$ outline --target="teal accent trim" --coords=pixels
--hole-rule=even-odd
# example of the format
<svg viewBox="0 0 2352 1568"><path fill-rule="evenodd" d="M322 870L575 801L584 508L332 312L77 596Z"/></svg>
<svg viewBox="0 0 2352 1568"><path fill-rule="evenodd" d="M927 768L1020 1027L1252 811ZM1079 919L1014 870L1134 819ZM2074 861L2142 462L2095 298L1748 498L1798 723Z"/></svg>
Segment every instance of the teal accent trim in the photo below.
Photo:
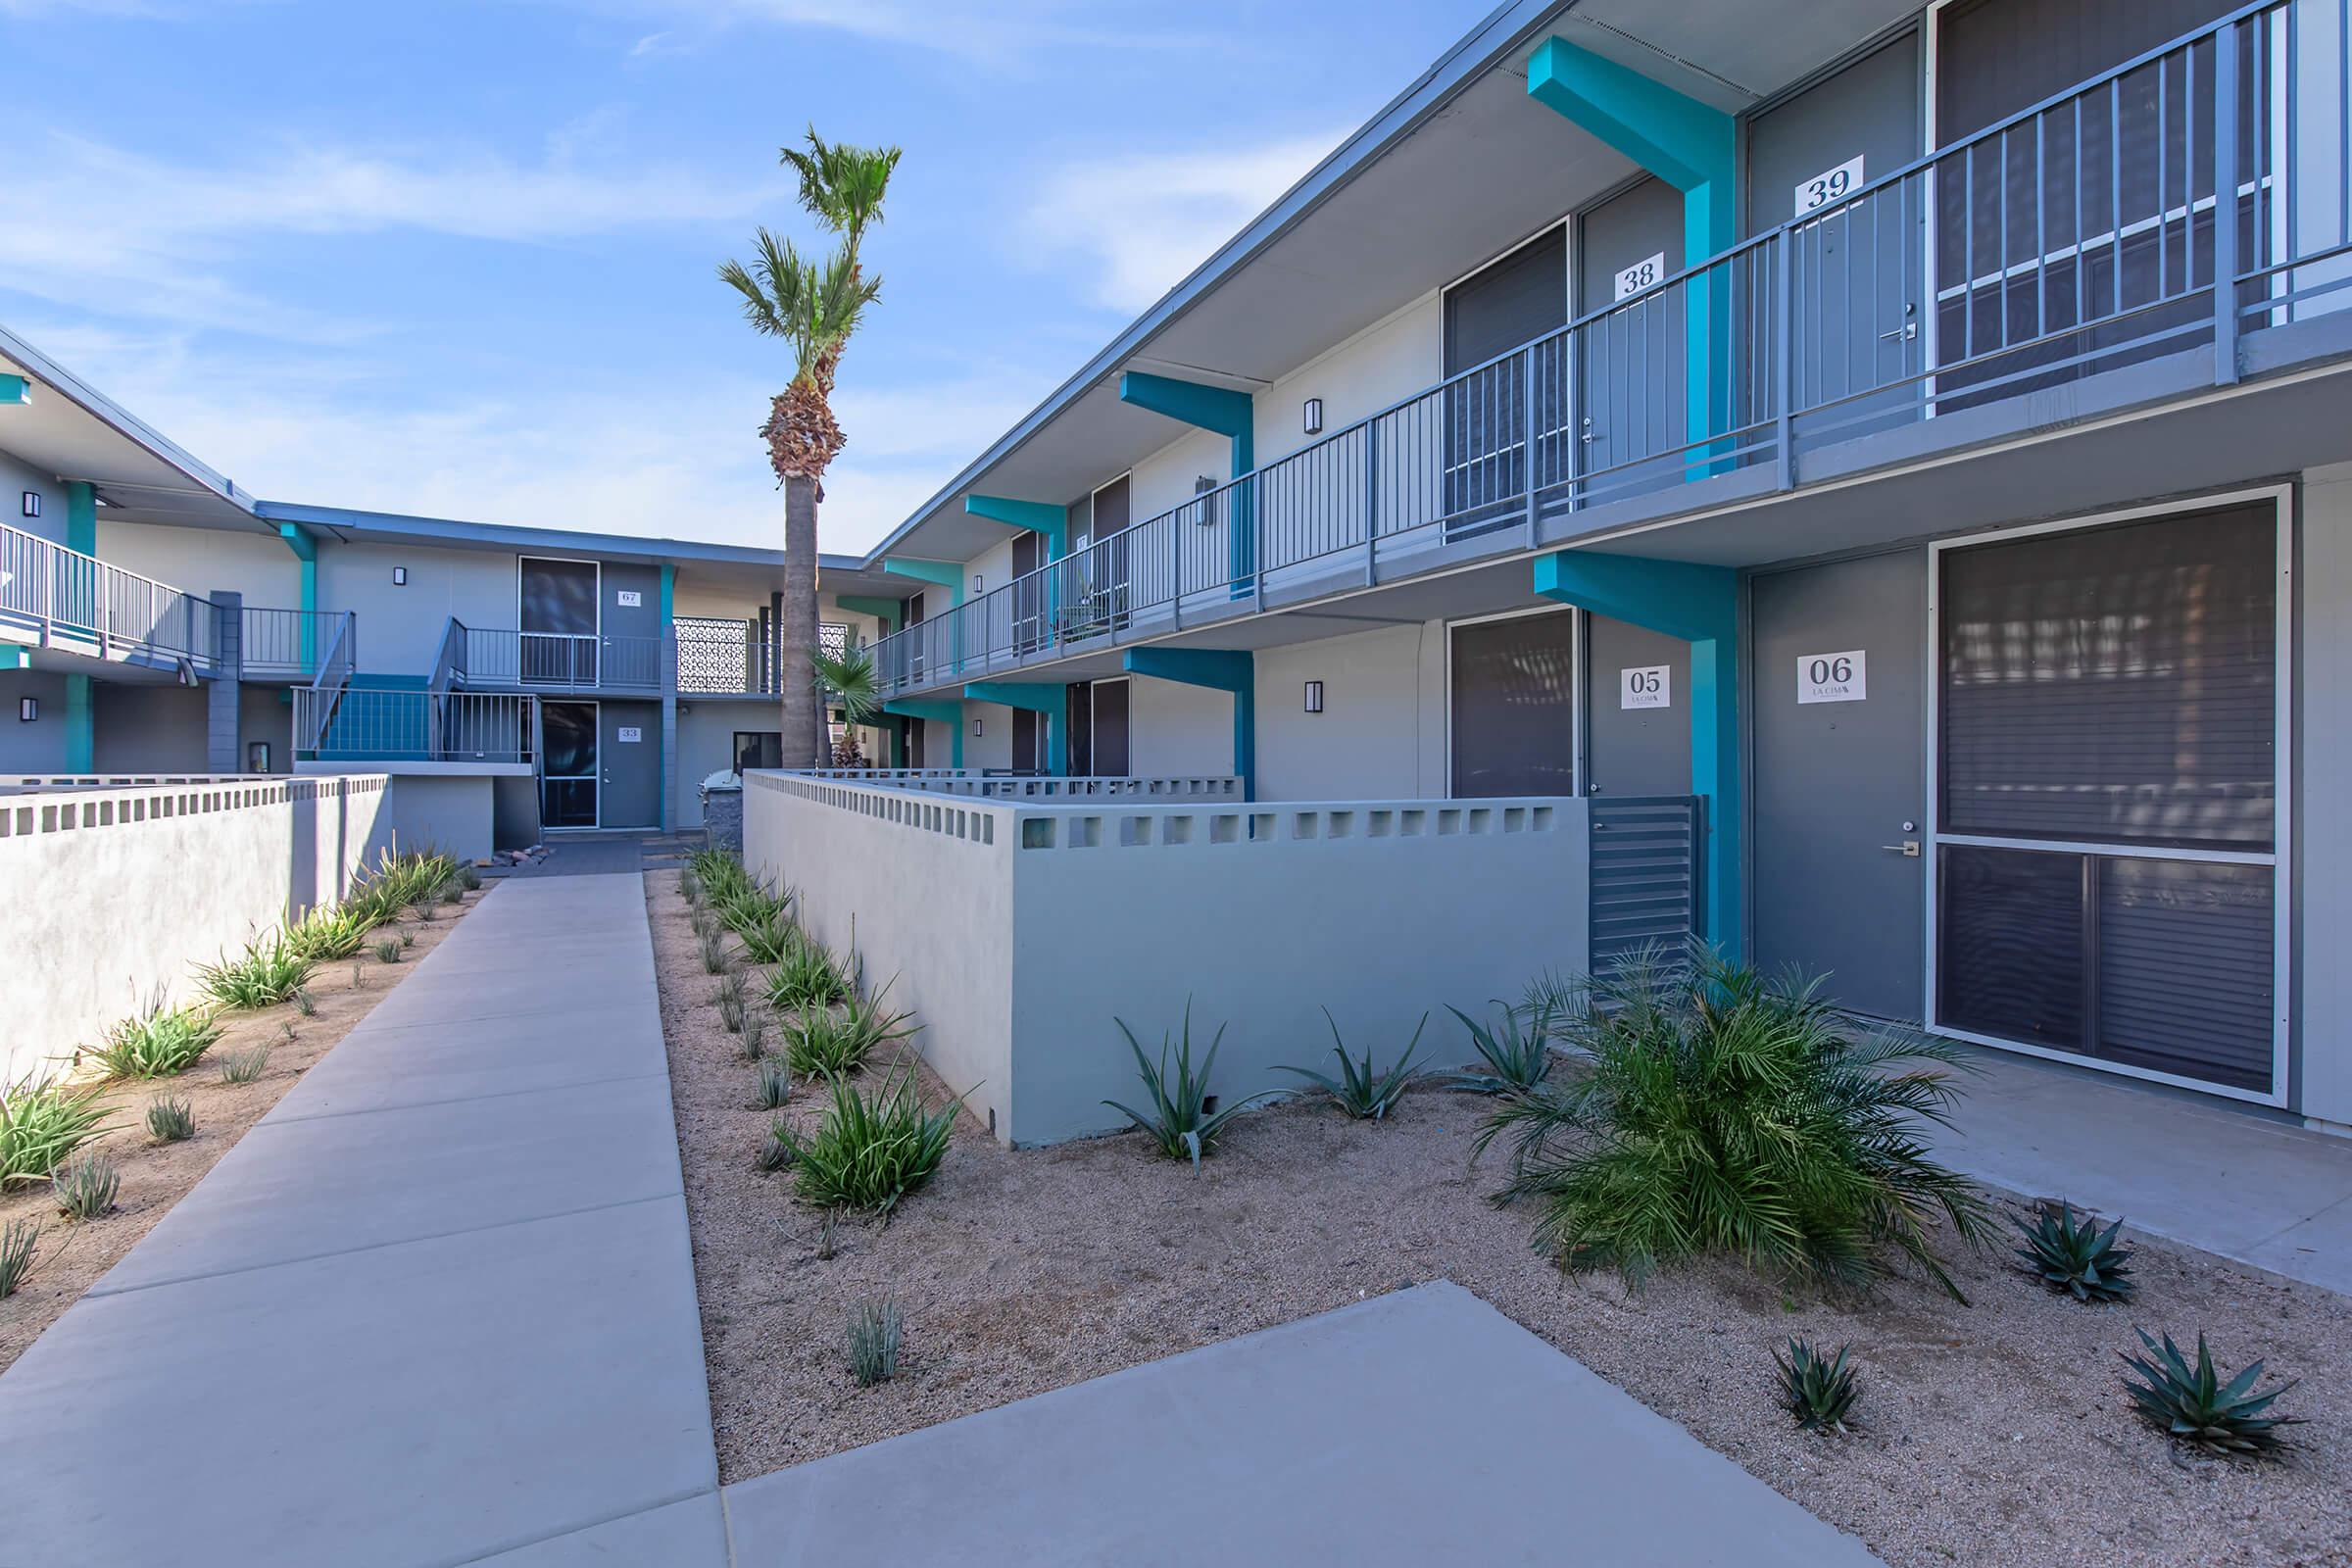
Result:
<svg viewBox="0 0 2352 1568"><path fill-rule="evenodd" d="M85 675L69 675L66 680L66 738L64 771L70 774L88 774L94 772L94 710L91 678Z"/></svg>
<svg viewBox="0 0 2352 1568"><path fill-rule="evenodd" d="M1254 801L1254 658L1250 652L1148 647L1126 650L1121 667L1132 674L1228 692L1234 699L1233 768L1243 784L1245 801Z"/></svg>
<svg viewBox="0 0 2352 1568"><path fill-rule="evenodd" d="M835 597L837 605L842 611L873 616L883 625L885 635L889 635L901 629L905 607L901 601L878 597L840 595Z"/></svg>
<svg viewBox="0 0 2352 1568"><path fill-rule="evenodd" d="M94 485L86 481L68 481L64 487L67 507L65 545L69 549L95 558L98 550L96 496Z"/></svg>
<svg viewBox="0 0 2352 1568"><path fill-rule="evenodd" d="M300 562L300 609L307 612L316 612L318 605L317 538L307 528L296 522L279 522L278 533ZM302 654L305 664L315 666L318 659L315 620L306 616L301 631Z"/></svg>
<svg viewBox="0 0 2352 1568"><path fill-rule="evenodd" d="M1253 467L1253 400L1250 394L1139 371L1127 371L1120 376L1119 400L1203 429L1226 435L1231 439L1231 477L1239 478Z"/></svg>
<svg viewBox="0 0 2352 1568"><path fill-rule="evenodd" d="M0 645L0 671L19 671L31 669L30 650L16 645Z"/></svg>
<svg viewBox="0 0 2352 1568"><path fill-rule="evenodd" d="M1687 641L1691 645L1690 694L1691 793L1706 800L1705 937L1731 957L1742 951L1743 796L1740 740L1740 668L1738 573L1732 568L1565 550L1534 559L1534 589L1538 595Z"/></svg>
<svg viewBox="0 0 2352 1568"><path fill-rule="evenodd" d="M1063 777L1069 772L1067 700L1066 685L1024 682L982 682L965 684L961 694L968 700L994 703L1038 713L1046 719L1048 730L1047 772Z"/></svg>
<svg viewBox="0 0 2352 1568"><path fill-rule="evenodd" d="M15 406L28 406L31 402L31 382L27 377L18 374L0 374L0 407Z"/></svg>
<svg viewBox="0 0 2352 1568"><path fill-rule="evenodd" d="M1067 554L1067 507L977 494L965 496L964 510L969 514L1039 533L1047 539L1049 562L1059 560Z"/></svg>
<svg viewBox="0 0 2352 1568"><path fill-rule="evenodd" d="M1683 265L1693 267L1729 248L1737 239L1737 130L1734 119L1631 70L1554 36L1538 46L1528 62L1528 93L1537 100L1685 193ZM1693 440L1730 428L1728 280L1716 273L1686 286L1688 392L1690 435Z"/></svg>
<svg viewBox="0 0 2352 1568"><path fill-rule="evenodd" d="M675 564L663 562L659 569L659 621L665 630L674 623L674 602Z"/></svg>
<svg viewBox="0 0 2352 1568"><path fill-rule="evenodd" d="M966 577L962 566L957 563L892 556L882 563L885 573L906 576L950 589L956 606L963 604Z"/></svg>
<svg viewBox="0 0 2352 1568"><path fill-rule="evenodd" d="M952 734L951 766L958 769L963 766L962 704L958 701L902 699L885 702L883 711L906 718L937 720L948 724Z"/></svg>

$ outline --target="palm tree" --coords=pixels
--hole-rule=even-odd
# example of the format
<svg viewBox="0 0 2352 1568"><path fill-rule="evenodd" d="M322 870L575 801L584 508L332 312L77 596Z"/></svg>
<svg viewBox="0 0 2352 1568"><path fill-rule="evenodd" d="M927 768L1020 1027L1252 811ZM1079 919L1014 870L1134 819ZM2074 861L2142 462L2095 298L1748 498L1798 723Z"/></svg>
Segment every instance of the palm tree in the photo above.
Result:
<svg viewBox="0 0 2352 1568"><path fill-rule="evenodd" d="M879 710L883 703L872 654L865 649L851 647L838 656L826 655L820 648L811 655L813 678L820 690L820 712L825 693L830 693L831 703L841 709L849 738L845 744L852 753L856 752L856 730L868 723ZM838 753L830 759L833 765L846 765Z"/></svg>
<svg viewBox="0 0 2352 1568"><path fill-rule="evenodd" d="M789 767L818 766L824 757L824 713L811 660L819 638L816 597L817 514L824 474L846 441L829 404L843 352L880 291L880 278L864 272L859 252L867 229L881 220L883 196L902 154L898 147L866 148L823 141L810 127L805 148L781 148L779 160L798 173L800 203L837 240L832 254L821 262L803 257L793 244L762 227L757 231L757 253L750 266L730 260L719 267L719 277L741 295L746 319L758 333L784 339L795 353L794 374L786 390L774 398L761 433L785 499L785 578L780 662L782 765Z"/></svg>

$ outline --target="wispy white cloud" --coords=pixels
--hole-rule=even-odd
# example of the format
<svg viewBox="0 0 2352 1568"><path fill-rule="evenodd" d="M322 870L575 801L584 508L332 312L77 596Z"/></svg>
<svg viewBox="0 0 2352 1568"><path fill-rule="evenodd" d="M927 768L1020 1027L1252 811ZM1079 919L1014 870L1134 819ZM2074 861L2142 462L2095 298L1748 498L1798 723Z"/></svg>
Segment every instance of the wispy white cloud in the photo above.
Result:
<svg viewBox="0 0 2352 1568"><path fill-rule="evenodd" d="M1278 197L1338 144L1340 132L1275 140L1237 149L1094 158L1066 165L1046 174L1029 206L1023 237L1059 257L1075 256L1091 270L1094 301L1124 314L1139 311L1153 302Z"/></svg>
<svg viewBox="0 0 2352 1568"><path fill-rule="evenodd" d="M1207 29L1168 28L1112 0L571 0L601 12L663 17L674 27L637 40L632 56L680 50L689 31L708 38L737 26L764 24L827 30L883 43L928 49L1006 66L1053 48L1146 50L1228 48L1227 38Z"/></svg>
<svg viewBox="0 0 2352 1568"><path fill-rule="evenodd" d="M297 143L232 168L175 163L59 133L0 151L0 188L8 192L5 222L0 222L0 278L21 291L56 301L132 310L152 318L312 340L328 340L349 331L353 323L258 296L233 280L239 259L275 238L412 230L494 241L548 242L640 226L738 219L757 210L766 190L759 182L723 183L691 169L588 164L582 152L604 138L605 123L592 115L552 134L545 158L531 164L475 149L373 151ZM105 192L105 220L91 221L92 193Z"/></svg>

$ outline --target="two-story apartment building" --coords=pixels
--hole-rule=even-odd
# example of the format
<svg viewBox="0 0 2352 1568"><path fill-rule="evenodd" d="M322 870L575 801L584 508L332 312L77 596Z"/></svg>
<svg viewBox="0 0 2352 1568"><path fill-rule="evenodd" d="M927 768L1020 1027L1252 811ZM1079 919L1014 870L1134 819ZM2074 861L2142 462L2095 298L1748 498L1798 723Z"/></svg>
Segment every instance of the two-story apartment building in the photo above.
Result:
<svg viewBox="0 0 2352 1568"><path fill-rule="evenodd" d="M698 542L487 524L258 501L13 336L0 335L0 774L45 776L367 770L392 773L394 821L404 836L479 854L571 829L673 829L700 823L699 782L713 772L776 762L782 552ZM864 646L899 626L908 580L841 558L822 563L826 639ZM861 742L882 762L905 749L899 719Z"/></svg>
<svg viewBox="0 0 2352 1568"><path fill-rule="evenodd" d="M1506 3L897 528L868 561L932 584L878 657L930 765L1157 779L1230 774L1251 804L1235 838L1330 836L1346 802L1579 801L1596 838L1623 798L1695 802L1696 866L1688 891L1654 890L1706 935L1764 963L1823 972L1845 1004L1990 1044L2352 1124L2346 981L2324 957L2352 934L2336 805L2352 698L2352 32L2344 0L1869 0L1705 5ZM1381 918L1330 905L1274 933L1233 914L1152 936L1153 871L1198 847L1131 858L1128 938L1160 942L1211 1017L1250 1012L1214 992L1250 944L1305 942L1292 968L1376 987L1428 927L1482 914L1453 888L1419 887ZM1057 825L1047 802L951 826L869 794L925 792L917 780L829 786L827 806L1026 850L1118 841ZM1023 991L977 1023L1028 1047L1066 1002ZM1110 1075L1047 1117L1014 1114L1024 1140L1103 1124ZM1126 844L1205 844L1142 811L1119 820ZM1594 953L1610 910L1582 886L1559 891ZM1320 1028L1263 994L1268 1052ZM1428 986L1379 1015L1406 1031ZM1322 955L1308 929L1328 921L1350 935Z"/></svg>

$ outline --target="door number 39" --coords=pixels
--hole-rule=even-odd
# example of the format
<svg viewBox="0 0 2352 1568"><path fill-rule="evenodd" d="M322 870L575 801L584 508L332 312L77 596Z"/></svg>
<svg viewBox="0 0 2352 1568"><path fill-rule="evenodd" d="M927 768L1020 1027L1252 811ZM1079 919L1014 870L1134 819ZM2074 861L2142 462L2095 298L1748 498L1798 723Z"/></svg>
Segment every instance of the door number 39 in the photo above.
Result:
<svg viewBox="0 0 2352 1568"><path fill-rule="evenodd" d="M1864 184L1864 157L1857 156L1845 163L1800 182L1794 187L1793 200L1794 212L1802 214L1843 199Z"/></svg>

